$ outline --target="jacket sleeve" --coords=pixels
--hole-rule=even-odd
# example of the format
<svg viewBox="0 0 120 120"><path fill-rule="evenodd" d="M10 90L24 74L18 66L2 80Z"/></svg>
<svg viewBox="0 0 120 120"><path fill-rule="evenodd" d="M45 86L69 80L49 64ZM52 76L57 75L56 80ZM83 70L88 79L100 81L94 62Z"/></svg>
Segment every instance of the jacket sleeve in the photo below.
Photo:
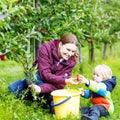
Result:
<svg viewBox="0 0 120 120"><path fill-rule="evenodd" d="M85 98L90 98L90 90L85 90L84 92L84 96L81 96Z"/></svg>
<svg viewBox="0 0 120 120"><path fill-rule="evenodd" d="M89 89L98 94L104 97L105 96L107 95L107 91L106 86L104 83L98 83L91 80L90 79L90 84L88 85Z"/></svg>

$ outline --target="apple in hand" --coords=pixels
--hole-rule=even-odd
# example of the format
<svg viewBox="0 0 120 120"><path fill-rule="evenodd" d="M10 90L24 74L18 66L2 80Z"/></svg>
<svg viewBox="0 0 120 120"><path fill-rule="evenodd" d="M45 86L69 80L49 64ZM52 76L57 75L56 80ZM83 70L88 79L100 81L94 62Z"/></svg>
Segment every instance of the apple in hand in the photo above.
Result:
<svg viewBox="0 0 120 120"><path fill-rule="evenodd" d="M77 80L78 82L82 82L83 76L79 74L77 76Z"/></svg>

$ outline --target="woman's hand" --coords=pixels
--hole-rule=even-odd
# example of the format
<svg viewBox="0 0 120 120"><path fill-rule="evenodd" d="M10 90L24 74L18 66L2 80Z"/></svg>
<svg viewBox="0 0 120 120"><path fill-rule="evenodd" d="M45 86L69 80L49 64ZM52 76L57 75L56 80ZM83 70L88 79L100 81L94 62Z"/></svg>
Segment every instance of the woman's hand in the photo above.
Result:
<svg viewBox="0 0 120 120"><path fill-rule="evenodd" d="M36 93L40 93L41 91L41 90L40 86L33 84L28 86L30 87L29 88L33 89Z"/></svg>
<svg viewBox="0 0 120 120"><path fill-rule="evenodd" d="M78 74L77 76L77 80L80 84L81 83L89 84L89 80L87 79L82 75Z"/></svg>
<svg viewBox="0 0 120 120"><path fill-rule="evenodd" d="M66 79L65 82L66 84L77 85L78 85L79 82L74 81L77 79L75 78L68 78L70 79Z"/></svg>

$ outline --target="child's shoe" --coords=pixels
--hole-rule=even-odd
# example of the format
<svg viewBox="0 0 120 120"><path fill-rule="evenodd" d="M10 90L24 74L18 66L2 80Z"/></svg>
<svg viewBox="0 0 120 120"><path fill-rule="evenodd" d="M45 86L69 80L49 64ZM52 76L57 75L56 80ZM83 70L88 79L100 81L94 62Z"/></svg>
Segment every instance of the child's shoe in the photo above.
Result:
<svg viewBox="0 0 120 120"><path fill-rule="evenodd" d="M86 114L84 114L81 118L81 120L98 120L98 117L96 116L90 116Z"/></svg>

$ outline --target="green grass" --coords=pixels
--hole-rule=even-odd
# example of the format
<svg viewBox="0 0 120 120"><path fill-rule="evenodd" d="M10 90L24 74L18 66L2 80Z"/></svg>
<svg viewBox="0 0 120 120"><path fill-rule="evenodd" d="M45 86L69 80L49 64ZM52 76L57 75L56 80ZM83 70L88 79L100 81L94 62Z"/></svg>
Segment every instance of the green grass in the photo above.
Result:
<svg viewBox="0 0 120 120"><path fill-rule="evenodd" d="M14 62L14 61L7 60L5 61L0 61L0 103L0 120L56 120L56 118L50 115L48 110L45 110L41 108L40 104L34 101L34 102L24 100L16 99L14 95L8 91L8 86L11 82L24 78L24 75L23 70L19 63ZM94 67L98 64L106 64L110 66L113 72L113 76L114 74L117 78L117 85L112 93L112 97L115 107L115 111L113 115L108 118L100 118L100 120L120 120L120 116L119 114L120 108L120 104L119 100L120 96L119 92L120 84L120 57L119 59L120 54L119 51L117 51L119 49L119 45L116 45L116 53L115 53L114 57L112 56L105 60L102 60L98 58L95 63L89 63L87 57L88 54L86 50L83 49L84 59L85 59L81 67L82 71L79 71L80 67L79 65L77 65L73 72L73 76L75 76L79 73L90 79L92 78L92 71ZM81 97L80 106L87 105L89 104L89 100L82 98ZM63 120L80 120L77 118L68 117ZM84 85L80 85L75 87L69 86L66 87L76 88L81 87L85 88L85 86ZM98 51L96 54L97 54L100 52Z"/></svg>
<svg viewBox="0 0 120 120"><path fill-rule="evenodd" d="M23 71L22 67L14 61L10 61L8 60L6 61L0 61L0 80L1 78L3 82L4 81L8 82L8 83L13 81L17 79L21 79L24 75L22 71Z"/></svg>
<svg viewBox="0 0 120 120"><path fill-rule="evenodd" d="M48 111L47 110L43 110L40 106L39 103L35 102L28 101L17 99L16 99L14 95L8 91L8 85L12 82L17 80L20 79L24 78L23 70L21 66L17 63L16 62L7 60L8 61L0 61L0 93L0 120L46 120L46 119L50 120L51 118Z"/></svg>

